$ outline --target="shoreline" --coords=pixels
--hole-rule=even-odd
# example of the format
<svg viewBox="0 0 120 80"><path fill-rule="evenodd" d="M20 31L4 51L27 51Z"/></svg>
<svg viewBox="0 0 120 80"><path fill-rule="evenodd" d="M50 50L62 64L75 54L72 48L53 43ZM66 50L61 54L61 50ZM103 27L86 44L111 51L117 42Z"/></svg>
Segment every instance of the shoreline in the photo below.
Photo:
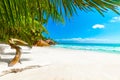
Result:
<svg viewBox="0 0 120 80"><path fill-rule="evenodd" d="M106 44L108 43L104 44L106 43L77 43L79 44L75 43L69 43L71 44L66 43L64 44L58 44L52 47L64 48L68 49L81 50L91 51L95 51L100 53L103 52L108 53L119 54L120 52L120 44L116 44L110 43Z"/></svg>
<svg viewBox="0 0 120 80"><path fill-rule="evenodd" d="M15 69L19 69L18 72L14 73L10 72L11 73L0 77L1 80L23 80L34 80L32 79L39 80L60 80L61 78L66 80L70 80L70 78L67 78L72 76L72 78L74 80L81 80L79 79L88 80L99 80L97 79L104 80L110 80L110 79L115 80L119 80L120 78L120 68L119 70L120 64L120 55L118 54L106 54L93 51L79 50L73 50L60 48L42 47L33 47L31 51L29 52L28 52L29 50L25 52L23 50L23 53L21 57L22 64L19 64L19 63L12 67L8 67L7 64L8 60L10 60L15 55L12 53L8 53L0 54L1 55L0 66L0 74L3 74L3 71L11 71L9 70L14 69L13 72L15 72ZM36 68L34 67L30 69L24 70L26 68L32 66L40 66ZM20 71L21 68L24 71ZM17 78L13 77L16 76L17 76ZM31 77L31 79L28 78ZM115 72L114 74L112 73ZM24 74L26 75L23 75ZM36 75L33 75L34 74ZM20 76L21 75L23 76ZM90 75L92 76L89 76ZM109 78L108 77L109 75ZM82 78L79 78L80 77Z"/></svg>

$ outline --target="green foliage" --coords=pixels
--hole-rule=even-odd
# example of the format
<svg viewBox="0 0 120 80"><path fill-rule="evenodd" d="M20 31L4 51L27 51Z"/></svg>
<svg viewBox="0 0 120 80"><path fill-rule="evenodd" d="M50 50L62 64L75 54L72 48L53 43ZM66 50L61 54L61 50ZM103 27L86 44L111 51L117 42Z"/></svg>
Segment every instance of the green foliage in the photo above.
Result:
<svg viewBox="0 0 120 80"><path fill-rule="evenodd" d="M57 12L56 8L54 8L49 2L48 4L48 0L0 0L0 41L7 42L9 38L16 38L21 39L29 43L29 44L33 44L34 42L35 41L39 39L44 38L44 35L42 33L44 32L48 34L48 33L44 26L42 25L45 24L48 22L49 17L53 18L54 16L54 20L56 21L60 21L62 22L64 21L61 15L58 13ZM53 16L53 15L56 11L56 14ZM51 7L51 8L49 7L50 5ZM35 19L36 18L38 19Z"/></svg>
<svg viewBox="0 0 120 80"><path fill-rule="evenodd" d="M45 38L43 34L41 33L45 32L48 33L44 26L43 25L47 23L49 19L50 18L51 18L56 22L64 22L64 17L68 17L69 18L75 14L77 14L77 9L85 11L93 11L95 8L101 15L105 16L104 15L103 13L107 11L109 9L113 11L118 14L120 14L119 13L116 8L118 6L120 6L120 1L118 0L0 0L0 41L7 42L9 38L16 38L21 39L31 44L35 43L33 42L41 38Z"/></svg>

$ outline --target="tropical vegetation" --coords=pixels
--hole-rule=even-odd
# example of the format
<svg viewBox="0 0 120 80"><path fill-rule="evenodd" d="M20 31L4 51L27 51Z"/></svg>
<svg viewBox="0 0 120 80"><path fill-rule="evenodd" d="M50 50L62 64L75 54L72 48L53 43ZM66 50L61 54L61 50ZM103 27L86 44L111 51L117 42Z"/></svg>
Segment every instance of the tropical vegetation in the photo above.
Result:
<svg viewBox="0 0 120 80"><path fill-rule="evenodd" d="M40 39L45 39L45 36L42 34L45 33L49 34L48 33L45 27L44 28L44 24L47 24L50 18L55 22L64 22L64 18L69 18L75 14L77 14L77 10L82 10L86 12L91 11L95 11L95 9L103 16L104 16L104 12L111 10L116 13L119 14L118 7L120 5L120 1L118 0L0 0L0 41L5 42L7 42L12 36L12 38L16 38L21 39L29 43L29 44L33 44L36 41Z"/></svg>

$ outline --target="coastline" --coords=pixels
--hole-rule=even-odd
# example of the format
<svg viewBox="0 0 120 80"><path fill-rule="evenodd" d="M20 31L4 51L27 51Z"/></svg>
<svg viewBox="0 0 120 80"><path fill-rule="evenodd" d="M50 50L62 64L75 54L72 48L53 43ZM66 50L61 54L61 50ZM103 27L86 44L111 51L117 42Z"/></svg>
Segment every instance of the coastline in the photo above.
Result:
<svg viewBox="0 0 120 80"><path fill-rule="evenodd" d="M81 80L79 79L86 80L119 80L120 78L120 55L118 54L106 54L98 52L82 50L73 50L60 48L42 47L34 47L30 50L26 50L26 52L23 51L23 53L21 57L22 64L19 64L19 63L12 67L8 67L7 64L7 62L15 55L12 53L8 53L0 54L1 55L0 66L0 75L4 74L3 73L3 71L8 71L12 69L23 69L31 67L32 68L21 71L18 71L18 73L11 73L11 72L5 75L0 77L0 80L39 80L63 80L61 79L68 80Z"/></svg>

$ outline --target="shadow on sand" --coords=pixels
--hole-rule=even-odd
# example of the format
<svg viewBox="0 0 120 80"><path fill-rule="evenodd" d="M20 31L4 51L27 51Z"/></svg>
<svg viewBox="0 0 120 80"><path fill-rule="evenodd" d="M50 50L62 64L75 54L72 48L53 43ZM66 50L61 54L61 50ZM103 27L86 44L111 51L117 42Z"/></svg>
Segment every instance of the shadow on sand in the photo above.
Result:
<svg viewBox="0 0 120 80"><path fill-rule="evenodd" d="M8 63L13 59L11 58L3 58L5 59L1 59L0 62L4 62ZM20 62L25 61L30 61L30 59L24 58L19 59L22 61Z"/></svg>
<svg viewBox="0 0 120 80"><path fill-rule="evenodd" d="M14 57L16 53L15 52L11 52L9 53L2 53L0 56L0 62L3 62L8 63L14 58L9 58L9 56L10 56ZM23 61L30 61L30 59L28 58L23 58L21 57L20 61L21 59L21 64L22 62ZM29 52L22 52L22 54L26 54L26 55L31 53ZM5 58L2 58L3 55Z"/></svg>

